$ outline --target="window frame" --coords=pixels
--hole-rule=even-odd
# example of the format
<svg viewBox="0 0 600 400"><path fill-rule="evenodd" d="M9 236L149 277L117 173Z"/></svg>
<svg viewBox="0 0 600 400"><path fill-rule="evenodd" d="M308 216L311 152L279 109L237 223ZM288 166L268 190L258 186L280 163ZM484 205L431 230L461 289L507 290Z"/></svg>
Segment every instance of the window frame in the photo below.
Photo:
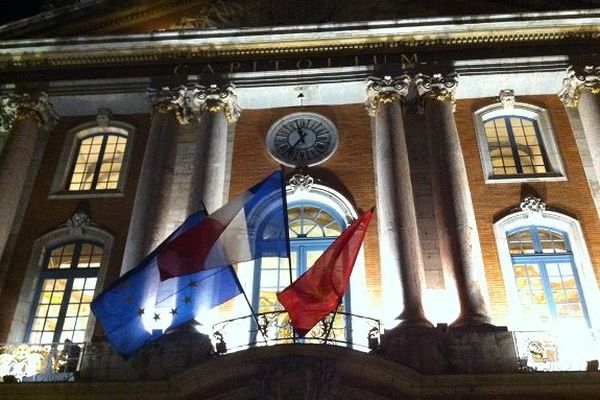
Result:
<svg viewBox="0 0 600 400"><path fill-rule="evenodd" d="M109 121L107 125L96 122L92 122L80 125L70 130L67 135L57 166L56 172L52 183L49 197L50 199L77 198L120 197L124 196L124 192L126 185L130 169L136 131L134 127L128 124L117 121ZM127 138L127 142L122 162L117 188L112 189L69 190L69 186L79 152L80 146L82 141L88 138L100 134L113 134L122 136Z"/></svg>
<svg viewBox="0 0 600 400"><path fill-rule="evenodd" d="M545 210L542 214L522 211L507 215L494 223L494 230L499 258L508 304L508 325L511 330L535 330L546 329L548 325L541 325L536 321L532 321L524 314L522 309L514 273L513 259L509 249L507 234L532 226L547 228L563 233L571 249L574 272L578 278L579 288L582 295L582 303L586 307L589 324L592 328L600 326L600 294L595 271L587 247L580 223L572 217L553 211ZM556 255L549 253L550 257Z"/></svg>
<svg viewBox="0 0 600 400"><path fill-rule="evenodd" d="M477 110L473 115L477 139L484 177L486 184L525 182L546 181L563 181L567 180L566 174L555 139L555 135L547 111L540 107L525 103L515 102L513 108L505 108L502 103L496 103ZM533 121L540 147L542 147L549 172L544 173L499 175L495 175L493 168L484 125L487 121L502 117L517 117Z"/></svg>
<svg viewBox="0 0 600 400"><path fill-rule="evenodd" d="M24 342L31 343L31 334L36 312L41 294L43 282L48 279L64 279L68 281L64 293L64 298L60 305L61 310L57 318L57 327L54 332L54 338L50 343L40 342L39 344L59 343L64 326L66 309L70 305L69 300L73 287L73 283L76 278L94 278L98 279L98 275L104 261L104 246L99 241L78 239L73 241L67 241L46 249L44 254L40 272L36 288L34 292L31 311L25 332ZM81 249L84 244L94 245L102 248L102 260L101 265L97 268L75 268L75 261L79 261L81 256ZM70 267L63 269L52 269L48 268L49 263L52 252L57 249L71 244L75 245ZM93 315L90 308L88 316L88 321ZM98 286L94 287L94 295L96 295ZM69 339L76 343L80 341Z"/></svg>
<svg viewBox="0 0 600 400"><path fill-rule="evenodd" d="M63 226L44 235L37 239L32 246L30 259L28 263L16 306L7 341L11 343L20 343L27 339L29 334L28 327L36 294L44 266L45 257L54 248L58 247L62 244L78 241L92 242L100 244L104 248L102 263L98 271L95 291L96 295L104 285L108 263L110 259L113 242L113 236L107 232L94 226L88 226L81 229L73 229ZM92 312L89 317L85 333L85 341L91 340L96 321Z"/></svg>

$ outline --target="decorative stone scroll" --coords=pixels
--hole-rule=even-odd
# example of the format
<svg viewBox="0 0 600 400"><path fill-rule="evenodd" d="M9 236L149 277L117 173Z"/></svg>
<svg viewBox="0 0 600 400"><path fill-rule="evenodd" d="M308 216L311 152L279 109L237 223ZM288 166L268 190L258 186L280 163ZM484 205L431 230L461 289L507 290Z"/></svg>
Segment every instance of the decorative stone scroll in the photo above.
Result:
<svg viewBox="0 0 600 400"><path fill-rule="evenodd" d="M367 99L365 103L365 107L369 116L376 116L381 105L389 104L395 102L401 102L408 92L410 81L410 77L406 74L394 77L390 76L385 76L382 78L372 76L367 79Z"/></svg>
<svg viewBox="0 0 600 400"><path fill-rule="evenodd" d="M526 212L531 215L538 214L542 214L546 208L546 204L539 198L532 196L527 196L522 201L519 206L521 210Z"/></svg>
<svg viewBox="0 0 600 400"><path fill-rule="evenodd" d="M428 100L443 101L450 101L452 105L452 110L455 111L455 99L454 95L458 84L458 74L454 73L450 73L445 75L439 74L430 75L418 74L416 75L415 82L420 99L420 111L424 110L425 102Z"/></svg>
<svg viewBox="0 0 600 400"><path fill-rule="evenodd" d="M233 122L237 121L241 113L241 109L237 102L237 97L235 93L235 86L231 83L220 86L216 84L211 84L208 86L197 85L191 92L191 97L195 112L216 112L223 111L228 121Z"/></svg>
<svg viewBox="0 0 600 400"><path fill-rule="evenodd" d="M82 235L84 230L92 225L92 220L85 212L79 211L74 214L66 221L66 225L71 235Z"/></svg>
<svg viewBox="0 0 600 400"><path fill-rule="evenodd" d="M510 89L504 89L502 90L501 90L498 97L499 101L502 105L505 110L511 110L514 108L515 100L514 90Z"/></svg>
<svg viewBox="0 0 600 400"><path fill-rule="evenodd" d="M160 113L174 112L177 119L180 124L188 124L192 116L193 112L189 104L189 100L186 95L188 89L184 86L172 89L166 86L159 89L149 88L148 91L148 98L153 110Z"/></svg>
<svg viewBox="0 0 600 400"><path fill-rule="evenodd" d="M582 90L588 90L593 94L600 94L600 66L586 66L581 70L576 70L573 66L567 67L567 75L563 82L563 86L559 92L558 95L567 107L577 107L580 99Z"/></svg>
<svg viewBox="0 0 600 400"><path fill-rule="evenodd" d="M313 183L314 185L314 179L310 175L296 174L290 178L289 183L293 193L299 192L309 192L312 188Z"/></svg>
<svg viewBox="0 0 600 400"><path fill-rule="evenodd" d="M49 101L47 93L42 92L37 96L33 97L26 93L22 94L6 94L0 96L0 136L7 134L12 128L16 120L24 120L30 118L34 120L38 127L48 130L52 129L58 120L58 116L54 111L52 105Z"/></svg>

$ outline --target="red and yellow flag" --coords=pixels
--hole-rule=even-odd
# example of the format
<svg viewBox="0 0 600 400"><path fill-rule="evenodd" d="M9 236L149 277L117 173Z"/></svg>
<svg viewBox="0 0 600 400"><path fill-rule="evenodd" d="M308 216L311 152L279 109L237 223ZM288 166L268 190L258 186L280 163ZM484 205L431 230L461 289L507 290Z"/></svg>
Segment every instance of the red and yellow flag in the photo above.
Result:
<svg viewBox="0 0 600 400"><path fill-rule="evenodd" d="M292 324L299 336L303 337L322 319L338 307L348 285L349 279L361 246L374 211L373 209L363 214L342 233L325 251L316 261L313 266L289 286L276 296L289 314Z"/></svg>

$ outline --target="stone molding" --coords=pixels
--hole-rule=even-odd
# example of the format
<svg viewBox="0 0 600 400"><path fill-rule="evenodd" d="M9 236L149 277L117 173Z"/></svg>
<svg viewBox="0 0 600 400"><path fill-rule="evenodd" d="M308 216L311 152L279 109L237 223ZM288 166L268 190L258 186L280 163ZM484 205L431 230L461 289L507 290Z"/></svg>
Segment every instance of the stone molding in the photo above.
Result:
<svg viewBox="0 0 600 400"><path fill-rule="evenodd" d="M406 96L407 95L410 83L410 78L406 73L395 77L387 75L382 78L372 76L367 79L367 86L366 90L367 94L367 99L365 103L366 112L371 116L376 116L380 107L380 106L397 102L401 103Z"/></svg>
<svg viewBox="0 0 600 400"><path fill-rule="evenodd" d="M241 109L238 104L234 85L229 83L221 86L215 84L211 84L207 86L199 85L192 87L188 87L183 85L176 88L172 88L165 86L159 89L153 88L148 89L148 98L154 112L164 113L173 112L180 124L188 124L194 119L200 120L202 112L216 112L223 111L228 121L233 122L237 121L241 113Z"/></svg>
<svg viewBox="0 0 600 400"><path fill-rule="evenodd" d="M558 95L563 102L567 107L577 107L580 99L582 90L588 90L593 94L597 95L600 94L600 65L594 66L588 65L581 69L577 69L572 66L567 67L566 75L567 75L563 81L563 86L559 92Z"/></svg>
<svg viewBox="0 0 600 400"><path fill-rule="evenodd" d="M66 222L66 227L68 228L70 235L76 236L77 235L83 235L85 228L88 228L93 225L92 221L89 215L82 211L80 211L73 214Z"/></svg>
<svg viewBox="0 0 600 400"><path fill-rule="evenodd" d="M444 101L450 101L454 112L455 106L455 94L458 83L458 74L453 72L445 75L439 73L431 75L417 74L415 78L415 82L420 100L419 102L421 110L424 110L425 104L427 100Z"/></svg>
<svg viewBox="0 0 600 400"><path fill-rule="evenodd" d="M47 93L41 92L38 96L32 96L28 93L20 94L8 94L0 95L0 136L7 135L14 125L15 121L32 118L38 127L47 130L51 130L56 124L58 120L58 115L54 112L52 104L49 101Z"/></svg>

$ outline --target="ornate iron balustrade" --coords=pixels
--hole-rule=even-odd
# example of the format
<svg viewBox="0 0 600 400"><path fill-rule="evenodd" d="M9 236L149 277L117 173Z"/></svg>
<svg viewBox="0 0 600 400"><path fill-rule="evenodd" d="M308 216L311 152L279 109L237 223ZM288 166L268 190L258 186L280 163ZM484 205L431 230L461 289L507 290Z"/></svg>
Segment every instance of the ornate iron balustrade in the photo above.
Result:
<svg viewBox="0 0 600 400"><path fill-rule="evenodd" d="M332 313L322 320L303 338L298 337L290 323L288 314L284 311L273 311L234 318L217 323L213 325L213 343L217 354L222 354L234 350L239 351L249 347L291 343L328 344L353 348L358 350L367 351L377 348L381 329L379 320L368 317L342 312Z"/></svg>
<svg viewBox="0 0 600 400"><path fill-rule="evenodd" d="M79 369L80 357L85 344L68 343L34 344L0 344L0 382L27 382L50 381L74 381Z"/></svg>
<svg viewBox="0 0 600 400"><path fill-rule="evenodd" d="M513 331L516 351L519 361L519 369L523 372L545 372L568 371L598 370L598 361L600 357L600 331L572 328L564 330L532 331Z"/></svg>

